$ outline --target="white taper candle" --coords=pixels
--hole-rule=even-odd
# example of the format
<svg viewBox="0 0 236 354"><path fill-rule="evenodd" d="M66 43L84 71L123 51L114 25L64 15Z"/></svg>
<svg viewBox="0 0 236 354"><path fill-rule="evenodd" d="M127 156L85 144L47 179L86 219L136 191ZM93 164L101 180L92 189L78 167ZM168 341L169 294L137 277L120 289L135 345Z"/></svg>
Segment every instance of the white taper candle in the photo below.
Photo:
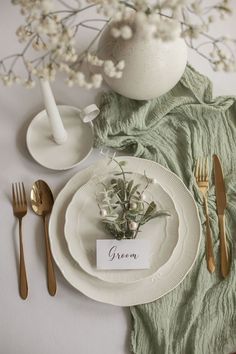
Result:
<svg viewBox="0 0 236 354"><path fill-rule="evenodd" d="M41 79L40 81L40 85L44 101L45 107L48 117L50 125L52 131L52 135L54 139L57 144L64 144L67 139L67 133L63 125L63 123L56 104L55 99L50 86L49 82L46 80Z"/></svg>

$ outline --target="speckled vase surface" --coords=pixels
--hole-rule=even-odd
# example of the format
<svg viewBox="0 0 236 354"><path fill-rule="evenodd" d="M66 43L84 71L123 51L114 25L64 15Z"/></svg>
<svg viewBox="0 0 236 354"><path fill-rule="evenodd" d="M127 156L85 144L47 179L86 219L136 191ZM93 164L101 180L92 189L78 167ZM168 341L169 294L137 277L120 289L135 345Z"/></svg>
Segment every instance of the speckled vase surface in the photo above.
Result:
<svg viewBox="0 0 236 354"><path fill-rule="evenodd" d="M187 47L183 38L178 38L172 41L164 42L155 38L143 38L142 29L135 31L131 39L125 40L120 37L115 39L111 34L111 32L112 22L103 33L100 39L97 52L98 56L103 59L111 59L114 61L125 60L125 68L121 79L107 77L103 72L104 81L116 92L127 97L138 100L145 100L154 98L164 94L174 87L181 77L187 64Z"/></svg>

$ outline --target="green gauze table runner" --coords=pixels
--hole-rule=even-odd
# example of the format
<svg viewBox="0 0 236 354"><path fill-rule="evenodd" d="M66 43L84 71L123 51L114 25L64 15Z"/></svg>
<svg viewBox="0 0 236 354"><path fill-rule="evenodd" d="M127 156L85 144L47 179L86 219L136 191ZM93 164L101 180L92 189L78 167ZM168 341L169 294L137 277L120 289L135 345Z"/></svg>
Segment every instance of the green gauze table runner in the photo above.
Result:
<svg viewBox="0 0 236 354"><path fill-rule="evenodd" d="M203 235L198 256L192 269L181 284L175 289L160 299L148 304L131 307L132 320L131 346L134 353L139 354L227 354L236 350L236 254L235 249L236 229L236 97L212 97L212 86L209 80L188 66L182 78L170 92L156 99L145 101L137 101L125 98L113 92L103 94L101 101L101 112L95 124L95 145L111 147L136 156L157 161L180 176L193 195L198 206L203 229ZM232 262L230 275L224 280L221 279L219 268L219 235L213 179L211 174L209 194L209 210L213 236L214 248L217 264L216 272L212 275L207 271L205 257L205 235L203 207L193 174L194 164L199 156L212 156L215 152L221 159L224 171L227 193L226 225L228 238L232 254Z"/></svg>

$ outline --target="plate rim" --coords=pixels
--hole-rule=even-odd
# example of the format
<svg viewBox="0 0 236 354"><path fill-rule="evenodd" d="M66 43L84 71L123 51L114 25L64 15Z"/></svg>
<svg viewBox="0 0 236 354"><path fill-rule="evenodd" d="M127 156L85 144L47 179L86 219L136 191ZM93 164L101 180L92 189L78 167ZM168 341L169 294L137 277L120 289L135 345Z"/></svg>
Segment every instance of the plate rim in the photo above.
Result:
<svg viewBox="0 0 236 354"><path fill-rule="evenodd" d="M120 283L121 284L134 283L139 281L145 278L152 277L160 268L164 267L171 257L177 244L179 240L179 216L177 212L175 204L173 200L167 192L162 186L161 184L157 183L162 190L171 202L173 205L176 221L175 219L177 231L176 229L177 236L176 237L176 241L170 252L166 261L160 265L151 274L145 275L140 278L132 280L121 280L117 281L109 279L105 279L103 276L99 276L99 271L97 275L93 270L90 271L88 267L84 267L82 263L77 259L74 252L72 248L74 246L70 242L71 232L75 233L75 230L72 231L72 228L75 229L75 224L71 229L71 225L68 224L68 213L74 213L74 205L78 200L78 194L88 183L92 182L92 178L79 188L77 190L74 194L66 209L65 215L64 234L68 249L70 254L74 260L84 271L93 276L101 280L116 284ZM144 176L140 173L134 172L134 173L140 176ZM104 178L104 173L100 175ZM109 174L111 171L106 172ZM81 209L84 206L80 206ZM79 222L75 222L76 224ZM74 234L73 240L75 236ZM77 224L76 227L77 229Z"/></svg>
<svg viewBox="0 0 236 354"><path fill-rule="evenodd" d="M145 279L137 283L119 286L113 283L111 288L104 281L97 279L89 275L80 269L78 265L71 262L69 265L66 257L66 262L62 267L60 263L60 256L63 260L62 250L57 246L60 242L55 236L56 232L53 233L53 223L55 218L56 228L58 228L58 223L56 219L55 212L58 205L61 201L65 204L67 190L73 187L73 183L79 178L81 181L81 173L86 180L91 172L91 169L94 164L83 170L78 172L67 182L58 195L55 201L49 223L49 234L52 251L55 261L68 283L82 293L90 298L99 302L110 304L117 306L131 306L148 303L158 299L173 290L183 281L194 265L198 254L202 233L201 223L197 206L195 201L192 195L180 177L165 167L154 161L132 156L119 156L118 159L135 160L141 162L153 164L164 170L175 178L185 191L192 205L196 220L196 226L198 226L194 233L197 238L195 241L196 245L189 265L189 256L187 269L182 270L179 275L177 281L171 278L169 283L171 283L168 289L163 291L163 289L161 294L150 295L150 291L145 293L145 298L140 298L139 290L143 288L143 283L145 283ZM130 295L133 299L124 301L124 291ZM71 270L77 272L76 277L71 276ZM151 288L156 281L148 283ZM59 258L57 253L57 247L59 249ZM111 297L115 291L115 298ZM84 283L82 287L81 283L81 279ZM73 191L72 194L69 199L70 200L73 195ZM106 286L105 292L102 290ZM62 213L61 209L58 214ZM141 287L137 286L141 283ZM116 292L118 288L119 293ZM92 292L96 289L95 293ZM61 220L64 224L64 220Z"/></svg>

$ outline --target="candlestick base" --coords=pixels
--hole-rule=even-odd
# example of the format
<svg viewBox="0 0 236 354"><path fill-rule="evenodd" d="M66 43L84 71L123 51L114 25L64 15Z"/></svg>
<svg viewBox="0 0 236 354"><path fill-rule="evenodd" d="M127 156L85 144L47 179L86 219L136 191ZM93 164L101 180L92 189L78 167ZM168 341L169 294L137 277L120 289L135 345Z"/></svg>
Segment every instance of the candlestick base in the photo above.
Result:
<svg viewBox="0 0 236 354"><path fill-rule="evenodd" d="M88 157L92 150L94 137L93 132L93 126L91 122L85 123L82 120L80 116L80 111L78 108L70 106L58 106L59 112L68 135L66 142L60 145L56 144L52 135L46 110L43 110L34 117L28 128L26 139L28 149L32 157L40 164L47 168L55 170L66 170L75 167Z"/></svg>

